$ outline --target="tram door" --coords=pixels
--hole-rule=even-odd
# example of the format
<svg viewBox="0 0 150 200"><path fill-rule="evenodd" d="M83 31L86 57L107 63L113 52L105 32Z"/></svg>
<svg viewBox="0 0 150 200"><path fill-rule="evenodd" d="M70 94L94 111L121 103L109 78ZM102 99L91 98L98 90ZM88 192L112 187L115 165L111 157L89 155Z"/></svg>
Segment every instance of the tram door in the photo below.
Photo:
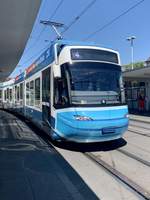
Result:
<svg viewBox="0 0 150 200"><path fill-rule="evenodd" d="M50 111L51 113L50 106L50 72L51 72L50 68L48 68L42 72L42 118L44 123L45 121L45 124L49 125L50 123Z"/></svg>

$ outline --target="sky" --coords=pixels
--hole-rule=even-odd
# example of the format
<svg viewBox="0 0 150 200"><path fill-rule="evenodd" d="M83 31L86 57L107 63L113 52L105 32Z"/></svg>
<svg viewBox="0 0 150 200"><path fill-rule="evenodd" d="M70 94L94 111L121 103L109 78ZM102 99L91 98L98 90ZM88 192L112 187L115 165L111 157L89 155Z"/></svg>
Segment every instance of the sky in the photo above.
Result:
<svg viewBox="0 0 150 200"><path fill-rule="evenodd" d="M58 22L62 23L67 27L76 17L81 15L81 17L64 33L63 37L68 40L83 41L87 38L89 42L93 42L98 45L102 47L110 48L119 51L121 58L121 63L126 64L131 63L131 53L130 42L125 39L130 36L135 36L136 38L134 41L134 62L140 61L144 61L150 57L150 0L143 0L142 2L139 0L71 0L42 0L41 6L25 49L23 54L18 64L15 69L11 75L11 77L14 77L21 72L36 60L40 55L50 44L50 42L54 40L56 36L53 30L48 26L45 27L44 25L40 23L40 20L49 20ZM88 38L93 32L97 31L98 29L102 30ZM141 2L140 4L132 9L129 9L139 2ZM119 18L110 24L111 20ZM109 25L102 29L107 23ZM91 2L92 6L89 6Z"/></svg>

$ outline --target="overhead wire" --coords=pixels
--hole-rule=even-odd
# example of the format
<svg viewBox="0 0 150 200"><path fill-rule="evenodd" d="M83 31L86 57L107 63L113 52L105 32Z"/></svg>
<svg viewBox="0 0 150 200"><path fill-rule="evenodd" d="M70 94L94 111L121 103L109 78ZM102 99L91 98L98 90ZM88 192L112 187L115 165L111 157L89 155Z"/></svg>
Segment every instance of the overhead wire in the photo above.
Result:
<svg viewBox="0 0 150 200"><path fill-rule="evenodd" d="M31 44L33 45L26 50L27 51L28 51L34 47L37 43L37 41L39 41L41 36L46 29L46 26L44 26L37 37L34 43L35 44ZM51 20L55 15L60 7L64 1L65 0L60 0L60 1L56 7L54 11L48 19L49 20Z"/></svg>
<svg viewBox="0 0 150 200"><path fill-rule="evenodd" d="M141 0L139 1L135 4L129 8L119 15L108 22L104 25L99 28L95 31L90 34L84 39L83 40L85 41L97 34L97 33L102 31L106 28L111 25L118 20L123 16L125 15L138 6L146 0Z"/></svg>
<svg viewBox="0 0 150 200"><path fill-rule="evenodd" d="M70 30L71 26L75 24L88 10L95 4L97 0L92 0L80 13L80 14L75 17L65 29L62 33L65 33L69 28ZM54 17L57 12L57 11L60 7L64 1L65 0L61 0L50 17L48 20L50 20ZM43 48L38 52L23 63L22 63L23 65L31 60L36 56L42 52L43 50L47 48L47 46ZM44 31L45 31L46 27L45 25L39 34L35 42L30 49L26 49L29 50L34 46L36 45L34 44L38 41L37 40L39 41L40 38Z"/></svg>
<svg viewBox="0 0 150 200"><path fill-rule="evenodd" d="M47 45L41 49L29 58L20 65L24 65L34 58L38 57L41 53L49 47L49 44Z"/></svg>
<svg viewBox="0 0 150 200"><path fill-rule="evenodd" d="M95 4L97 0L93 0L80 12L81 13L77 15L69 24L61 33L62 34L63 34L71 28L71 26L75 24L88 10Z"/></svg>
<svg viewBox="0 0 150 200"><path fill-rule="evenodd" d="M83 40L87 40L99 32L103 30L107 27L112 24L123 16L125 15L132 10L145 1L146 0L141 0L139 1L135 4L126 10L118 16L113 19L101 27L97 30L92 33L87 37ZM95 4L97 0L94 0L90 2L80 13L80 14L75 17L65 29L62 33L64 33L70 29L72 25L76 23L91 7ZM47 46L43 48L39 51L24 62L21 64L23 65L27 63L31 60L38 55L48 47L50 45L45 45ZM55 15L57 11L60 7L64 1L65 0L61 0L50 17L49 20L53 18ZM36 40L40 40L39 39L44 31L46 27L44 26Z"/></svg>
<svg viewBox="0 0 150 200"><path fill-rule="evenodd" d="M44 9L45 11L46 5L46 0L42 0L42 3L39 10L39 13L38 13L36 21L41 17L41 13L42 13ZM32 31L30 35L29 39L33 37L32 36L34 33L36 28L35 27L36 26L39 24L35 24L34 27L34 29Z"/></svg>
<svg viewBox="0 0 150 200"><path fill-rule="evenodd" d="M32 56L22 63L20 64L22 65L19 64L15 67L17 68L21 68L19 67L22 66L24 65L34 59L33 58L36 60L36 58L38 58L41 53L48 48L49 45L45 46L45 47L41 49ZM25 67L25 69L26 69L26 68ZM18 67L17 67L17 66L18 66Z"/></svg>
<svg viewBox="0 0 150 200"><path fill-rule="evenodd" d="M41 49L41 50L37 52L32 56L28 59L22 63L20 64L23 65L24 65L34 58L35 58L47 48L48 48L49 44L47 45ZM38 36L36 40L33 45L29 48L26 50L28 51L34 47L35 45L36 43L37 45L37 40L38 42L40 38L44 31L45 31L46 27L47 26L44 26ZM50 21L55 15L60 7L64 1L65 0L60 0L60 1L54 11L49 18ZM27 53L26 51L25 53Z"/></svg>

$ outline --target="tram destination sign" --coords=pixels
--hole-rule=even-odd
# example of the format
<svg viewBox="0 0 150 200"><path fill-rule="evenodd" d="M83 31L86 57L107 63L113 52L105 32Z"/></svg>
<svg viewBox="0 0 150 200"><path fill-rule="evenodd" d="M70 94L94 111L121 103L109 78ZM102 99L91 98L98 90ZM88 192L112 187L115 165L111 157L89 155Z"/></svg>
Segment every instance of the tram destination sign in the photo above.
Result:
<svg viewBox="0 0 150 200"><path fill-rule="evenodd" d="M118 64L118 57L117 53L112 52L104 50L90 49L71 49L71 59L74 60L94 60L107 62L116 63Z"/></svg>

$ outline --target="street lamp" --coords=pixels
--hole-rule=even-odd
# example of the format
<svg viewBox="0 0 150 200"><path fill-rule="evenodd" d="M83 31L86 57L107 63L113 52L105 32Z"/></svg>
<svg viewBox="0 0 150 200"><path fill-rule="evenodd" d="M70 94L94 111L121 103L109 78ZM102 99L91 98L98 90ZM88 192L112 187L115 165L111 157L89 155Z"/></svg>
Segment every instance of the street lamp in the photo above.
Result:
<svg viewBox="0 0 150 200"><path fill-rule="evenodd" d="M133 42L135 38L136 40L136 37L135 36L131 36L125 39L130 42L131 48L131 59L132 69L133 71L134 65L133 61L134 59L134 51Z"/></svg>

